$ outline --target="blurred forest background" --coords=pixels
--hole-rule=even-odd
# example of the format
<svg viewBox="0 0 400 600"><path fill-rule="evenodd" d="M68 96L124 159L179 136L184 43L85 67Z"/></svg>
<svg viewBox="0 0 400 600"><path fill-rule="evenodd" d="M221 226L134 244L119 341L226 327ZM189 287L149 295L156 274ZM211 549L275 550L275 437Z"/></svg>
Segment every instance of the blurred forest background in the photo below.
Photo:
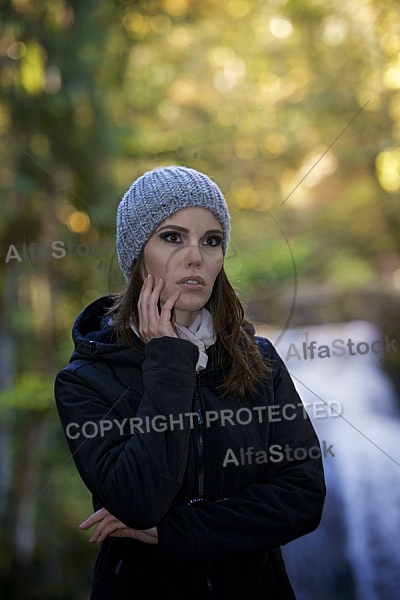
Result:
<svg viewBox="0 0 400 600"><path fill-rule="evenodd" d="M208 173L224 191L232 214L233 233L225 265L254 322L282 331L287 327L367 318L392 337L400 339L400 11L398 2L387 0L143 0L3 0L0 11L0 278L1 324L0 347L0 593L3 598L23 599L82 600L88 596L96 551L77 527L91 512L91 502L71 460L55 408L53 393L54 375L68 362L72 349L70 334L73 319L91 300L118 290L123 285L114 249L116 208L122 195L136 177L157 165L182 164ZM384 366L398 386L399 355L389 353ZM62 240L66 254L51 245Z"/></svg>

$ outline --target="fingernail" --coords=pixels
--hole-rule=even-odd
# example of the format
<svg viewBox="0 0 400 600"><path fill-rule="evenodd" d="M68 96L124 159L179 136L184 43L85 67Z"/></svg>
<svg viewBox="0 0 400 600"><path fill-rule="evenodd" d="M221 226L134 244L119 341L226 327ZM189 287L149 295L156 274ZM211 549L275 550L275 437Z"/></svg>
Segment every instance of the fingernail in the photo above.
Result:
<svg viewBox="0 0 400 600"><path fill-rule="evenodd" d="M162 281L163 281L161 277L158 282L159 285Z"/></svg>

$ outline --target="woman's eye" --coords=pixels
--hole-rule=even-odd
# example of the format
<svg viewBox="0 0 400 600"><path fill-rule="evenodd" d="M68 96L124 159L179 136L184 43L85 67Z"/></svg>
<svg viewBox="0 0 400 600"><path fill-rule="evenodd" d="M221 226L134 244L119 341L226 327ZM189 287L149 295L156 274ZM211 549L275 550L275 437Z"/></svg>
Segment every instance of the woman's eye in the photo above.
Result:
<svg viewBox="0 0 400 600"><path fill-rule="evenodd" d="M210 236L206 238L205 237L205 241L206 245L213 246L217 246L221 245L222 241L222 238L219 236Z"/></svg>
<svg viewBox="0 0 400 600"><path fill-rule="evenodd" d="M180 241L180 236L178 233L174 232L167 232L159 236L164 240L168 242L175 243L176 243Z"/></svg>

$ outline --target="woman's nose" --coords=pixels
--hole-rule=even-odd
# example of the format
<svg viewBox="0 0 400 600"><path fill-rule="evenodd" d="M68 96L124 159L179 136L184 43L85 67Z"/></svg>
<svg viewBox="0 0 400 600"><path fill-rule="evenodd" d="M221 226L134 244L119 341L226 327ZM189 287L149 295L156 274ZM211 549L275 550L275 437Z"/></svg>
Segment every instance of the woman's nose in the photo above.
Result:
<svg viewBox="0 0 400 600"><path fill-rule="evenodd" d="M200 266L203 262L203 257L199 246L194 244L188 246L185 250L185 255L184 259L185 267L196 266Z"/></svg>

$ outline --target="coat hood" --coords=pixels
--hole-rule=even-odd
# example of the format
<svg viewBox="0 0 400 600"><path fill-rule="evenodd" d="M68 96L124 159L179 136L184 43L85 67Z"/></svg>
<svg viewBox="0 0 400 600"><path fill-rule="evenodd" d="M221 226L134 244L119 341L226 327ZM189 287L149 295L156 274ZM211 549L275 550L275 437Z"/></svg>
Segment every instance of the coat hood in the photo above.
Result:
<svg viewBox="0 0 400 600"><path fill-rule="evenodd" d="M111 326L111 321L110 317L107 313L113 304L113 300L111 296L105 296L96 300L85 308L78 316L75 321L72 330L72 337L74 342L75 348L70 362L79 358L85 358L86 360L91 357L98 359L101 354L121 353L121 360L123 359L126 352L132 353L132 349L125 343L117 342L114 331ZM138 346L144 346L140 339L133 334L137 338Z"/></svg>

